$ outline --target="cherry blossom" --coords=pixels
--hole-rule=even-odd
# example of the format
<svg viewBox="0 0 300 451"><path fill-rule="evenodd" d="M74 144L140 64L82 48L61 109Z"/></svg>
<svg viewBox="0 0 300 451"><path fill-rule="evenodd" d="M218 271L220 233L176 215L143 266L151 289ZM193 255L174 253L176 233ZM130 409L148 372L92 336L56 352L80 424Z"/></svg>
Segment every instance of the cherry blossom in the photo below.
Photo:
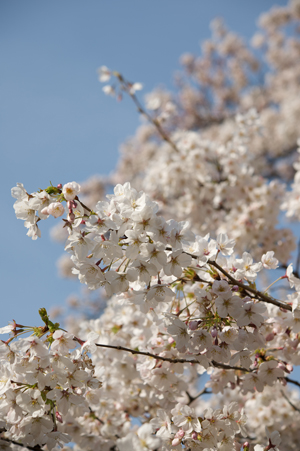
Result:
<svg viewBox="0 0 300 451"><path fill-rule="evenodd" d="M259 19L259 31L252 41L260 50L264 62L260 70L260 56L218 19L212 23L212 39L203 43L201 57L186 54L181 58L182 72L177 76L178 94L173 94L160 87L146 96L145 109L138 97L141 83L130 82L119 72L103 66L98 70L99 81L107 83L103 91L120 99L127 93L145 120L134 136L125 143L117 170L108 177L93 178L81 184L74 182L60 183L29 193L21 182L12 188L16 217L22 220L31 239L40 238L43 222L53 215L56 224L53 235L64 244L67 255L60 265L64 272L78 279L84 289L69 302L78 309L76 318L69 315L63 324L40 308L40 324L24 326L20 317L10 325L1 325L0 334L7 334L0 343L0 442L4 449L22 448L41 450L71 449L138 450L270 450L290 451L298 448L300 408L296 368L300 363L299 255L292 256L296 241L292 229L283 227L282 215L299 220L300 174L299 147L299 35L300 6L298 0L292 0L286 5L273 8Z"/></svg>

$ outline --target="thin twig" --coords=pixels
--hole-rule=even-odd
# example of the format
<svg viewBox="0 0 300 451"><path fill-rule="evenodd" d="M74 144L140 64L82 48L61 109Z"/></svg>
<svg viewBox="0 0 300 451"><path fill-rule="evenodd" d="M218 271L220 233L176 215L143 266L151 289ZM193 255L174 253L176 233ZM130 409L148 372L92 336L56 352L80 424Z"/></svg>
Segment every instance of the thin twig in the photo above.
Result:
<svg viewBox="0 0 300 451"><path fill-rule="evenodd" d="M297 253L296 266L296 271L298 277L300 266L300 240L299 238L297 249Z"/></svg>
<svg viewBox="0 0 300 451"><path fill-rule="evenodd" d="M83 208L90 212L92 212L92 210L83 203L78 197L77 195L75 198L76 202L77 201L81 204Z"/></svg>
<svg viewBox="0 0 300 451"><path fill-rule="evenodd" d="M98 421L103 425L104 425L104 421L99 418L91 408L90 406L89 409L89 410L92 418L96 419Z"/></svg>
<svg viewBox="0 0 300 451"><path fill-rule="evenodd" d="M299 408L292 403L284 392L285 391L281 390L281 393L283 396L293 409L299 412L300 412L300 408Z"/></svg>
<svg viewBox="0 0 300 451"><path fill-rule="evenodd" d="M130 88L132 84L125 79L121 74L117 73L114 75L117 77L121 84L124 89L127 93L132 99L137 108L138 112L141 114L155 127L162 138L165 141L177 152L179 152L179 150L176 145L169 137L163 129L157 119L153 119L150 115L143 107L134 93L130 92Z"/></svg>
<svg viewBox="0 0 300 451"><path fill-rule="evenodd" d="M292 306L283 302L272 297L270 297L259 291L249 286L245 285L237 280L232 276L217 263L214 261L208 260L209 264L215 267L221 272L234 284L242 288L247 292L247 291L254 294L261 300L267 303L269 303L286 310L292 311Z"/></svg>

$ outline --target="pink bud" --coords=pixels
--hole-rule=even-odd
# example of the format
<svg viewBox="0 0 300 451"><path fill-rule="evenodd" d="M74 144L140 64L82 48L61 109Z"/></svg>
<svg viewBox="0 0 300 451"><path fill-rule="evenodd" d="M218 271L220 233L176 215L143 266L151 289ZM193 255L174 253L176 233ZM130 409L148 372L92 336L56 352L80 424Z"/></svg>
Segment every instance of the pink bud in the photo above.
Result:
<svg viewBox="0 0 300 451"><path fill-rule="evenodd" d="M175 437L183 438L185 435L185 431L181 429L179 429L176 434Z"/></svg>
<svg viewBox="0 0 300 451"><path fill-rule="evenodd" d="M290 373L293 371L293 366L291 364L287 364L286 366L286 370L289 374Z"/></svg>
<svg viewBox="0 0 300 451"><path fill-rule="evenodd" d="M62 417L60 413L59 413L57 410L55 414L57 421L60 421L58 422L63 423Z"/></svg>
<svg viewBox="0 0 300 451"><path fill-rule="evenodd" d="M172 442L172 446L178 446L180 444L181 440L178 438L174 438Z"/></svg>
<svg viewBox="0 0 300 451"><path fill-rule="evenodd" d="M45 215L49 215L48 208L49 207L44 207L41 211L42 214Z"/></svg>
<svg viewBox="0 0 300 451"><path fill-rule="evenodd" d="M194 431L193 431L191 436L193 440L197 440L197 433Z"/></svg>
<svg viewBox="0 0 300 451"><path fill-rule="evenodd" d="M190 322L189 323L189 329L192 330L196 330L198 326L198 321L192 321Z"/></svg>
<svg viewBox="0 0 300 451"><path fill-rule="evenodd" d="M215 327L213 327L210 332L213 338L216 338L218 334L217 328Z"/></svg>
<svg viewBox="0 0 300 451"><path fill-rule="evenodd" d="M57 188L60 189L62 188L62 184L61 183L57 185Z"/></svg>
<svg viewBox="0 0 300 451"><path fill-rule="evenodd" d="M71 222L74 222L75 218L75 217L74 213L70 213L68 216L68 220Z"/></svg>
<svg viewBox="0 0 300 451"><path fill-rule="evenodd" d="M265 339L267 340L265 341L272 341L273 340L275 336L273 332L272 332L268 334Z"/></svg>
<svg viewBox="0 0 300 451"><path fill-rule="evenodd" d="M286 367L285 364L284 364L281 362L279 362L277 366L277 368L282 369L284 371L286 371Z"/></svg>
<svg viewBox="0 0 300 451"><path fill-rule="evenodd" d="M171 344L173 344L175 340L174 339L173 337L169 337L168 339L168 343Z"/></svg>

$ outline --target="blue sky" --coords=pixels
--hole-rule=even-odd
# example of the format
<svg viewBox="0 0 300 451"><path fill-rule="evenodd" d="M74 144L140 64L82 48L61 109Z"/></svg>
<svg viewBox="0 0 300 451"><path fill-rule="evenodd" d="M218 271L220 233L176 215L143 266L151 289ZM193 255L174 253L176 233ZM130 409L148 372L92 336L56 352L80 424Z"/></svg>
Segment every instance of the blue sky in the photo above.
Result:
<svg viewBox="0 0 300 451"><path fill-rule="evenodd" d="M179 67L178 58L184 52L200 53L199 43L210 36L209 23L215 16L222 16L230 28L249 39L255 30L258 15L275 4L285 5L287 1L254 0L250 2L235 0L212 0L208 2L196 0L166 0L162 1L120 0L111 1L91 0L85 2L81 0L48 1L34 0L13 0L0 2L0 48L2 64L0 78L1 113L0 128L1 162L1 190L4 206L1 224L1 273L2 287L0 328L13 319L31 325L39 325L38 308L62 304L70 293L78 291L80 284L58 279L55 263L62 252L62 247L50 241L49 230L55 220L41 223L42 238L34 242L27 237L23 222L15 218L10 190L18 182L23 182L28 192L47 187L50 179L54 184L75 180L79 182L94 174L108 174L117 164L119 145L134 132L140 121L134 107L128 99L119 103L103 94L95 72L99 66L104 65L121 72L130 80L143 82L144 86L143 94L162 84L172 89L172 73Z"/></svg>

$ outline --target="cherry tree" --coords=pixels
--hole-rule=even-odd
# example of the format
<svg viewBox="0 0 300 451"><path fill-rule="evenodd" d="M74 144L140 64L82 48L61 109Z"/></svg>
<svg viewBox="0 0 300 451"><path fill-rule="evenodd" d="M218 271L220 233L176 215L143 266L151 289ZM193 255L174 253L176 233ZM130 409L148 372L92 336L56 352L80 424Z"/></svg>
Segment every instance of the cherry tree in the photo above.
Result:
<svg viewBox="0 0 300 451"><path fill-rule="evenodd" d="M144 120L133 138L124 144L118 168L111 177L53 185L29 194L21 182L12 189L16 217L23 220L28 236L35 240L41 236L41 222L52 216L58 221L52 235L65 241L66 257L59 262L62 272L77 278L91 292L97 292L102 299L102 314L59 322L41 306L39 325L25 326L21 319L0 329L1 334L11 333L9 339L0 341L0 444L3 449L49 450L62 448L88 451L92 448L121 451L168 450L280 450L298 450L300 406L297 388L300 383L292 373L299 364L300 301L299 254L295 266L291 257L297 241L291 229L282 227L278 216L283 212L289 218L300 220L300 163L297 155L300 65L300 1L293 0L287 6L273 9L259 19L260 30L251 41L259 50L253 51L218 19L212 24L213 37L202 45L202 57L182 56L183 73L176 75L177 90L175 94L159 89L147 95L144 106L137 96L143 85L130 82L120 73L103 66L99 70L99 80L105 83L104 93L120 98L128 94Z"/></svg>

